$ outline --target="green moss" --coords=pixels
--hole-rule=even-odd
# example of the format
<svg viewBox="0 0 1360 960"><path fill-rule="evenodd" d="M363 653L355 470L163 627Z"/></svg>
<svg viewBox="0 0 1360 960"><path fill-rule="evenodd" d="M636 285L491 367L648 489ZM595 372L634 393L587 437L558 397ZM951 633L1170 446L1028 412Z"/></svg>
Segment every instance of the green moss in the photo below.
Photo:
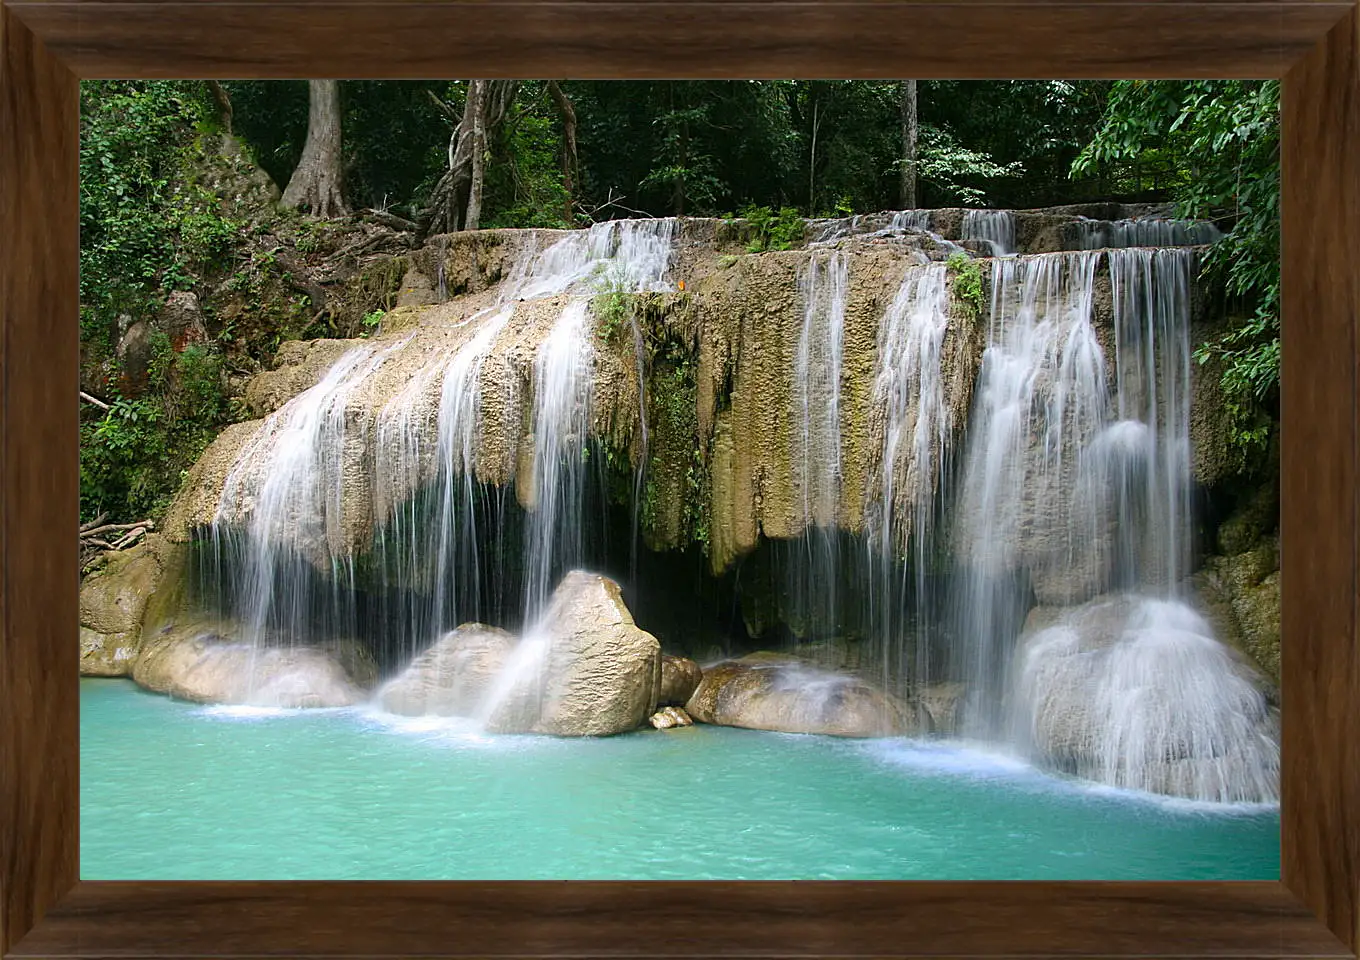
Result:
<svg viewBox="0 0 1360 960"><path fill-rule="evenodd" d="M948 258L947 267L950 277L952 294L967 307L973 320L981 319L985 312L985 299L981 269L975 260L962 253L955 253Z"/></svg>

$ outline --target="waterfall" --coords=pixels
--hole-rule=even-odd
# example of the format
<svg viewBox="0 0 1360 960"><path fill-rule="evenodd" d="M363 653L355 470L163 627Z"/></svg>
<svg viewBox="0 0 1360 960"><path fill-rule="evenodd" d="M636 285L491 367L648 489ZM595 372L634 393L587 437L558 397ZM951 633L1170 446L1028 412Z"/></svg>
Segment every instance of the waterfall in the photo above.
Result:
<svg viewBox="0 0 1360 960"><path fill-rule="evenodd" d="M358 387L409 341L400 341L380 350L368 344L346 352L320 381L274 412L242 452L225 479L212 530L213 558L217 571L227 571L225 589L237 612L242 639L255 649L278 642L293 643L316 632L329 637L344 636L353 629L352 585L343 581L352 573L339 543L343 510L357 508L344 500L346 410L349 399ZM332 576L330 587L317 596L312 586L327 566ZM253 663L247 682L248 702L255 691ZM232 534L223 528L244 521L244 534Z"/></svg>
<svg viewBox="0 0 1360 960"><path fill-rule="evenodd" d="M1143 218L1110 221L1084 219L1077 221L1078 236L1083 249L1142 247L1170 247L1209 244L1221 239L1222 233L1213 224L1201 221L1190 221L1161 218Z"/></svg>
<svg viewBox="0 0 1360 960"><path fill-rule="evenodd" d="M530 510L525 543L525 559L530 568L526 580L526 621L543 609L556 577L567 565L580 562L582 526L580 512L583 476L582 459L589 420L592 351L589 340L588 301L580 297L571 300L536 353L534 365L533 442Z"/></svg>
<svg viewBox="0 0 1360 960"><path fill-rule="evenodd" d="M837 251L828 258L812 257L804 269L800 283L803 305L803 318L795 360L793 391L799 432L795 457L805 521L817 526L833 526L837 518L841 464L840 406L845 305L848 281L849 258L843 251Z"/></svg>
<svg viewBox="0 0 1360 960"><path fill-rule="evenodd" d="M1050 577L1049 591L1061 594L1069 577L1083 588L1099 576L1098 530L1080 523L1082 496L1075 491L1080 448L1103 420L1105 411L1104 358L1090 318L1097 254L1073 253L995 260L992 271L992 303L988 337L974 399L957 518L959 566L953 606L956 671L969 685L971 698L964 718L977 735L999 735L1002 722L1000 704L1008 676L1007 641L1018 634L1027 594L1027 579Z"/></svg>
<svg viewBox="0 0 1360 960"><path fill-rule="evenodd" d="M879 638L885 685L896 675L905 675L909 658L915 661L910 677L917 687L930 681L928 627L935 615L926 581L934 538L935 497L953 424L953 414L946 395L942 369L944 340L948 331L949 298L946 265L938 263L908 269L879 326L877 368L873 388L873 408L882 419L883 437L876 496L866 506L866 528L875 576L870 619ZM911 565L915 589L910 594L894 573L895 563L911 542ZM909 627L915 626L914 651L909 657L907 641ZM914 625L905 621L912 612Z"/></svg>
<svg viewBox="0 0 1360 960"><path fill-rule="evenodd" d="M1106 429L1111 441L1094 449L1097 473L1116 490L1119 532L1118 559L1125 581L1173 592L1190 569L1190 535L1191 493L1189 287L1196 256L1192 249L1113 249L1107 254L1112 285L1116 350L1117 421Z"/></svg>
<svg viewBox="0 0 1360 960"><path fill-rule="evenodd" d="M793 469L805 529L800 546L802 551L792 567L792 595L800 609L797 616L802 632L829 633L839 627L837 526L840 513L842 356L850 258L839 249L827 255L813 253L802 270L799 283L804 313L794 360L792 391L795 423Z"/></svg>
<svg viewBox="0 0 1360 960"><path fill-rule="evenodd" d="M1006 256L1015 252L1015 235L1014 218L1010 211L980 210L967 210L964 216L962 227L962 239L979 241L988 244L992 256Z"/></svg>

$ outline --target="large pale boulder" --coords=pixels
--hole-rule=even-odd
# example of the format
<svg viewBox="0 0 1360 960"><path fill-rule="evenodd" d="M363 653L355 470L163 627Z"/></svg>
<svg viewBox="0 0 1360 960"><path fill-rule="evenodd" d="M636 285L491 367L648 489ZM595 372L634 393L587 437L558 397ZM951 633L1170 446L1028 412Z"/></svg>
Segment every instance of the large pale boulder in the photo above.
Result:
<svg viewBox="0 0 1360 960"><path fill-rule="evenodd" d="M258 646L239 640L233 624L207 620L198 622L178 622L144 638L131 673L133 680L149 690L196 702L286 708L347 706L363 701L377 677L376 665L368 651L354 641L339 641L317 646Z"/></svg>
<svg viewBox="0 0 1360 960"><path fill-rule="evenodd" d="M818 669L800 660L769 653L760 653L710 666L684 709L698 722L773 731L853 737L895 736L910 732L914 728L905 710L892 698L863 680Z"/></svg>
<svg viewBox="0 0 1360 960"><path fill-rule="evenodd" d="M618 583L602 576L578 570L569 572L559 584L540 623L521 643L541 645L538 661L541 695L539 714L531 732L564 736L610 735L638 728L655 712L661 685L662 662L657 638L637 627L622 598ZM494 727L504 722L498 714L491 719Z"/></svg>
<svg viewBox="0 0 1360 960"><path fill-rule="evenodd" d="M447 633L413 660L403 672L380 688L377 699L383 709L396 714L478 717L483 713L515 645L515 638L508 631L478 623L468 623Z"/></svg>
<svg viewBox="0 0 1360 960"><path fill-rule="evenodd" d="M115 677L127 675L136 656L150 599L166 580L180 575L184 548L167 542L159 535L149 534L140 544L125 550L106 554L103 565L82 581L79 599L81 674L87 676Z"/></svg>
<svg viewBox="0 0 1360 960"><path fill-rule="evenodd" d="M1278 795L1278 717L1263 694L1264 681L1240 654L1214 639L1209 623L1184 602L1142 597L1102 597L1070 610L1035 613L1017 648L1016 718L1037 759L1062 771L1115 786L1217 802L1274 800Z"/></svg>

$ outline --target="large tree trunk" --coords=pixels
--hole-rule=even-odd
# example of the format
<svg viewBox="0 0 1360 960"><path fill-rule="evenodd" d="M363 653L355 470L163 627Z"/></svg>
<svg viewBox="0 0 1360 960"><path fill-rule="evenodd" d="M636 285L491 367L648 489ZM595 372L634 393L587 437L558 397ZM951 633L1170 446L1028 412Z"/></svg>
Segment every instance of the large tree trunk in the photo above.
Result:
<svg viewBox="0 0 1360 960"><path fill-rule="evenodd" d="M472 163L471 178L464 229L475 230L479 229L485 173L485 159L487 148L487 138L485 108L488 81L473 81L473 89L469 92L472 126Z"/></svg>
<svg viewBox="0 0 1360 960"><path fill-rule="evenodd" d="M436 186L431 198L431 205L422 219L422 235L456 232L465 229L477 229L480 220L485 172L485 159L491 134L501 124L518 89L519 80L471 80L462 116L451 136L448 153L449 167Z"/></svg>
<svg viewBox="0 0 1360 960"><path fill-rule="evenodd" d="M917 159L918 137L917 102L917 80L902 80L901 85L901 115L902 161L900 169L900 201L902 209L915 209L918 205L917 182Z"/></svg>
<svg viewBox="0 0 1360 960"><path fill-rule="evenodd" d="M558 82L554 80L548 82L548 89L556 104L562 119L564 132L562 166L564 187L566 194L564 218L568 223L572 222L574 210L575 175L578 164L576 135L577 119L573 104L562 90Z"/></svg>
<svg viewBox="0 0 1360 960"><path fill-rule="evenodd" d="M341 124L339 80L310 80L309 85L310 100L308 134L301 159L283 194L282 202L285 207L304 209L316 216L326 218L348 215L349 211L344 201L342 190Z"/></svg>

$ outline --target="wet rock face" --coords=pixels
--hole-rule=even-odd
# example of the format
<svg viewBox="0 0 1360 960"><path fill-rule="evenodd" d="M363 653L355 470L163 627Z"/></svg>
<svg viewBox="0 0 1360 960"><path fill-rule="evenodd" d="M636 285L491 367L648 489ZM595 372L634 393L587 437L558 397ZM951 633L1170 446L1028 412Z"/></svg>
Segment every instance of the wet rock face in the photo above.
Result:
<svg viewBox="0 0 1360 960"><path fill-rule="evenodd" d="M478 623L468 623L450 631L414 659L400 675L383 686L376 697L383 710L398 714L474 717L480 716L515 644L515 638L508 631Z"/></svg>
<svg viewBox="0 0 1360 960"><path fill-rule="evenodd" d="M774 731L852 737L896 736L911 732L914 726L901 706L888 695L861 680L817 669L793 658L764 652L709 667L685 710L698 722Z"/></svg>
<svg viewBox="0 0 1360 960"><path fill-rule="evenodd" d="M107 556L105 566L85 578L81 586L79 606L80 626L81 674L87 676L115 677L127 675L138 650L149 600L161 585L169 569L171 577L178 573L176 550L158 535L152 534L136 546Z"/></svg>
<svg viewBox="0 0 1360 960"><path fill-rule="evenodd" d="M662 654L661 685L658 700L659 705L682 705L687 702L702 679L702 670L697 663L687 658L673 656Z"/></svg>
<svg viewBox="0 0 1360 960"><path fill-rule="evenodd" d="M1038 760L1064 772L1116 786L1215 802L1268 802L1278 797L1278 717L1263 694L1264 680L1241 655L1213 639L1210 624L1182 602L1126 596L1103 597L1067 610L1034 610L1017 648L1017 715Z"/></svg>
<svg viewBox="0 0 1360 960"><path fill-rule="evenodd" d="M236 638L234 625L213 621L176 624L145 638L131 673L132 679L149 690L200 703L231 704L286 708L316 708L349 706L364 701L378 674L369 652L353 641L336 641L325 645L257 648Z"/></svg>

